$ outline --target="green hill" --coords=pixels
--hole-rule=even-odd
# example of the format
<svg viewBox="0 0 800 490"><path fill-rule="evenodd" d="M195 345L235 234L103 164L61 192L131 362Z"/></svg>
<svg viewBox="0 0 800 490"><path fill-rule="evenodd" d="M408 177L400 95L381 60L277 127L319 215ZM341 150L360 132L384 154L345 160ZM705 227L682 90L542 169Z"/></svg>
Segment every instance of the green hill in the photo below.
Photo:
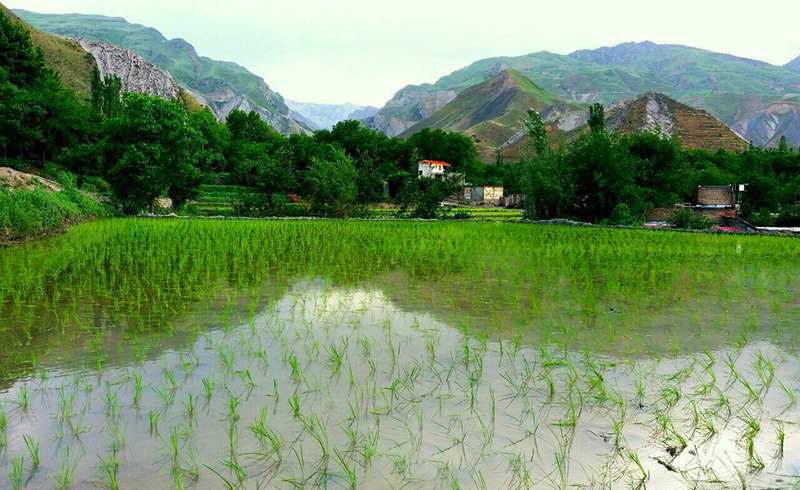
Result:
<svg viewBox="0 0 800 490"><path fill-rule="evenodd" d="M109 43L130 49L148 61L168 71L176 81L206 98L210 106L219 117L224 118L232 109L254 110L278 130L286 134L307 131L304 127L289 117L289 110L280 94L271 90L264 80L235 63L214 60L199 55L191 44L182 39L167 40L157 29L127 22L124 18L93 15L71 14L60 15L36 13L24 10L15 10L18 16L40 30L61 36L90 39Z"/></svg>
<svg viewBox="0 0 800 490"><path fill-rule="evenodd" d="M31 27L31 36L35 44L42 49L47 64L57 72L64 86L75 91L85 100L89 100L91 89L91 76L93 69L96 65L94 58L75 42L35 29ZM13 18L30 26L0 3L0 8Z"/></svg>
<svg viewBox="0 0 800 490"><path fill-rule="evenodd" d="M581 105L564 103L554 95L538 86L517 70L509 69L482 83L465 89L453 100L430 117L408 129L402 136L407 136L426 128L463 132L471 137L484 161L492 161L501 147L514 141L524 134L524 127L520 120L526 117L528 109L533 108L539 112L545 120L551 120L566 113L585 110Z"/></svg>

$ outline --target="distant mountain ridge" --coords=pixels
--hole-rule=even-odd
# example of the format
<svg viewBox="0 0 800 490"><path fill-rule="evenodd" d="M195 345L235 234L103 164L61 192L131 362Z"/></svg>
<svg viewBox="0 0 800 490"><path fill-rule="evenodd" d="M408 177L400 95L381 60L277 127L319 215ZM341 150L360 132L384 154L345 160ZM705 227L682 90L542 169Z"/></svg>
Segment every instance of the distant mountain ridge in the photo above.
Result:
<svg viewBox="0 0 800 490"><path fill-rule="evenodd" d="M789 69L798 72L800 72L800 56L799 56L793 60L785 65L784 66Z"/></svg>
<svg viewBox="0 0 800 490"><path fill-rule="evenodd" d="M434 83L403 87L368 123L373 127L391 135L402 134L443 108L467 88L483 83L506 69L516 69L535 84L563 101L576 104L598 102L611 104L629 100L651 91L665 94L687 105L705 110L735 130L744 138L759 146L774 146L783 134L792 144L800 144L800 72L762 62L680 45L661 45L650 42L620 44L612 47L577 51L567 56L543 52L514 57L500 57L481 60L441 78Z"/></svg>
<svg viewBox="0 0 800 490"><path fill-rule="evenodd" d="M296 119L305 120L311 129L315 130L320 129L331 129L336 123L347 120L362 120L373 116L377 113L378 108L370 106L362 106L349 103L337 104L302 103L286 99L285 103L290 110L290 114Z"/></svg>
<svg viewBox="0 0 800 490"><path fill-rule="evenodd" d="M57 35L103 42L129 49L148 61L165 70L180 84L202 97L218 118L223 120L232 111L236 109L248 111L253 110L277 130L285 134L298 133L308 133L309 129L304 124L292 119L281 95L271 90L264 80L235 63L219 61L200 56L192 45L183 39L166 39L157 29L127 22L124 18L77 14L40 14L24 10L14 10L16 14L37 29Z"/></svg>

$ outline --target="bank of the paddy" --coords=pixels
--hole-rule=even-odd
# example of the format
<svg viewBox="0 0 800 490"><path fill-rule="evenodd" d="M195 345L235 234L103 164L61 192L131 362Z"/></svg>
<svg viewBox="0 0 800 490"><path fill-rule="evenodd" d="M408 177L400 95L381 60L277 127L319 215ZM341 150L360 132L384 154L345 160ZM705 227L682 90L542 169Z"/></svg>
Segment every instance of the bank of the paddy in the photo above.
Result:
<svg viewBox="0 0 800 490"><path fill-rule="evenodd" d="M20 242L61 233L67 230L69 225L96 218L110 216L112 213L110 208L93 197L70 186L61 186L49 181L31 176L24 180L16 181L0 178L0 245ZM17 172L13 177L20 177Z"/></svg>

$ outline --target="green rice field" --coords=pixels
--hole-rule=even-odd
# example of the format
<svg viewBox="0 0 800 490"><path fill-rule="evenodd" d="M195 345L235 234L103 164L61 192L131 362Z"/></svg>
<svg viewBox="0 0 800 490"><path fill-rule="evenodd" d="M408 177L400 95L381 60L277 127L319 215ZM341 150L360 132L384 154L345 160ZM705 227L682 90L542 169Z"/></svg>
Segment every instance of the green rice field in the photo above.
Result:
<svg viewBox="0 0 800 490"><path fill-rule="evenodd" d="M116 219L80 224L65 235L0 249L0 488L243 489L353 488L376 489L751 489L800 488L800 329L800 241L789 238L530 225L504 222L468 222Z"/></svg>

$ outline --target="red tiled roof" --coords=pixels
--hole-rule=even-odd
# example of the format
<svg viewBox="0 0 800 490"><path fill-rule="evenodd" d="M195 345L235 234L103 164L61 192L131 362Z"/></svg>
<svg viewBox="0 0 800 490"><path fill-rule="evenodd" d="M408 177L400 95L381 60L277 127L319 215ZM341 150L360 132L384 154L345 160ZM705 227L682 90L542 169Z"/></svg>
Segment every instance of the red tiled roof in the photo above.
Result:
<svg viewBox="0 0 800 490"><path fill-rule="evenodd" d="M425 160L418 162L418 165L421 164L442 165L443 166L450 166L450 164L444 162L427 160Z"/></svg>

